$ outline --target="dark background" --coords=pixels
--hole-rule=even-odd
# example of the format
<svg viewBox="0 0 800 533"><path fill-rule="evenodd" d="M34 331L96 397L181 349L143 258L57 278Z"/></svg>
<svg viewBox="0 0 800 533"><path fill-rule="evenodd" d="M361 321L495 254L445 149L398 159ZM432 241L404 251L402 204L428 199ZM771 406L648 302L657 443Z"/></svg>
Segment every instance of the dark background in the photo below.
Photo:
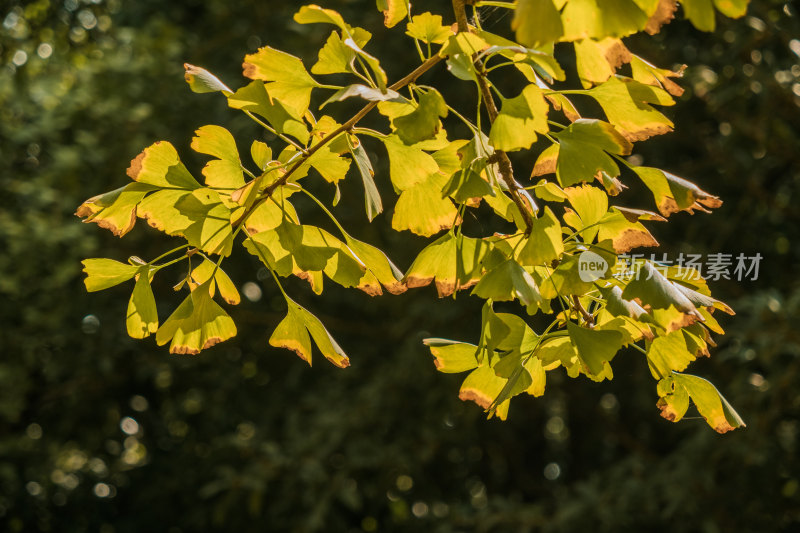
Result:
<svg viewBox="0 0 800 533"><path fill-rule="evenodd" d="M123 185L129 160L155 140L169 139L196 173L201 163L187 148L193 131L203 124L222 124L238 135L240 151L260 132L246 118L227 109L223 97L191 94L181 75L184 60L208 68L233 87L241 86L241 57L266 43L304 57L309 65L332 27L295 25L290 18L302 2L106 0L1 0L0 17L0 531L138 532L249 531L797 531L800 526L800 465L798 461L800 338L798 282L800 78L800 25L796 8L778 1L753 2L745 19L720 21L717 33L704 35L678 20L657 36L628 39L629 48L660 66L689 64L681 100L667 111L678 132L636 145L643 162L689 178L726 201L713 215L678 213L652 230L672 258L680 252L763 254L759 280L711 282L715 294L738 310L736 317L721 317L728 332L710 358L695 362L691 372L712 379L745 419L748 428L720 436L695 414L675 426L658 416L654 383L639 353L622 353L615 361L615 381L598 384L550 372L545 397L515 399L508 422L487 421L479 408L456 398L461 376L437 374L420 340L429 334L476 342L480 302L472 297L437 301L431 288L375 299L328 285L324 296L316 299L302 283L288 283L292 295L320 316L352 358L352 367L341 371L319 359L311 370L289 352L269 348L266 340L284 311L284 304L253 258L240 252L227 268L238 284L259 282L264 297L231 310L240 332L237 338L195 357L170 355L151 340L133 341L125 335L124 316L130 286L87 295L78 262L85 257L152 257L169 248L169 240L140 223L123 241L71 215L83 199ZM367 49L384 60L391 81L412 69L418 59L400 26L387 32L371 0L331 0L324 3L376 34ZM390 211L367 226L359 182L348 179L336 214L355 235L385 248L404 270L425 240L388 231ZM443 84L447 99L468 110L474 90L439 70L424 81ZM622 177L631 188L614 203L652 209L652 198L629 174ZM492 32L507 33L511 17L500 10L484 9L484 23ZM392 205L383 152L371 146L386 204ZM166 275L156 286L162 320L174 305ZM445 1L418 3L452 20ZM315 222L311 207L301 204L301 217Z"/></svg>

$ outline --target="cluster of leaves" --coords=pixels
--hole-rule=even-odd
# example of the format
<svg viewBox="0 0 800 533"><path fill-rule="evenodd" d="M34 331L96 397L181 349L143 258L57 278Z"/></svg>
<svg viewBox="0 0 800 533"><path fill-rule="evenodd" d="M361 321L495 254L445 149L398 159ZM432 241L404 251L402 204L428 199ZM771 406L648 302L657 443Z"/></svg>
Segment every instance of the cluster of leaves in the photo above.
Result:
<svg viewBox="0 0 800 533"><path fill-rule="evenodd" d="M626 345L642 352L657 383L661 415L676 422L687 412L690 398L711 427L722 433L744 424L710 382L681 372L714 344L710 332L724 333L711 313L732 310L714 298L698 273L641 260L626 265L619 256L637 248L659 245L642 222L663 220L677 211L709 210L722 202L692 183L660 169L632 165L626 161L634 142L671 131L673 123L652 105L672 105L682 89L672 80L682 72L658 68L630 52L620 38L642 31L653 33L672 18L677 4L671 0L487 2L513 11L516 42L483 29L477 17L469 24L464 0L453 0L457 24L446 27L440 14L413 14L404 0L379 0L388 28L408 19L407 30L422 61L418 68L392 85L378 59L364 50L373 35L346 23L339 13L313 5L302 7L294 17L299 24L326 23L335 27L309 71L299 58L268 46L244 58L243 70L250 83L234 91L205 69L186 64L186 79L194 92L215 92L277 137L275 145L253 140L245 163L232 134L217 124L198 128L190 148L211 158L202 170L202 185L182 163L176 149L165 140L148 147L130 164L128 185L85 201L76 214L123 237L138 220L186 242L148 262L132 256L127 264L107 259L84 260L87 290L97 291L136 279L127 312L128 334L138 339L154 334L158 345L170 343L170 352L194 354L236 335L236 325L214 296L233 306L241 300L235 285L221 267L241 235L244 248L263 262L286 301L288 312L269 338L271 346L289 348L310 364L313 346L337 367L349 366L349 358L318 319L288 296L279 279L293 275L305 280L320 295L325 280L374 295L434 284L441 298L467 289L485 301L478 345L440 339L427 339L437 367L444 372L468 372L459 396L504 419L513 395L543 395L547 372L563 366L570 377L582 375L596 381L613 378L610 362ZM302 181L316 175L335 187L334 206L340 198L339 185L353 166L363 182L366 217L371 221L384 210L363 138L380 141L388 155L391 184L398 196L392 216L391 228L427 237L446 232L426 246L403 274L380 249L352 237ZM450 106L438 88L416 83L423 74L443 62L453 76L477 87L477 113L469 118ZM185 264L185 278L175 289L189 288L189 294L167 319L160 323L151 284L154 275L175 264ZM658 213L608 203L623 191L622 168L652 191ZM309 110L313 91L333 91L319 109L353 97L367 102L357 114L345 121ZM487 207L510 229L491 235L467 235L465 214ZM292 201L295 194L306 195L329 217L339 237L322 228L302 223ZM555 42L573 43L580 89L556 89L567 77L555 54ZM711 29L715 15L710 0L683 3L686 16L700 29ZM539 334L517 313L495 312L495 303L516 301L527 314L556 315ZM488 75L501 68L526 82L517 96L504 96ZM535 184L524 186L515 178L509 152L519 152L533 161ZM606 272L588 281L581 271L580 256L586 252L604 261ZM358 122L374 108L388 120L386 133L357 126ZM606 119L584 117L574 102L590 99L601 107ZM747 2L713 2L727 16L742 16ZM346 86L326 85L313 76L350 75L354 83ZM453 139L447 117L458 119L471 133L468 138ZM628 275L613 276L621 265ZM482 106L490 121L482 124Z"/></svg>

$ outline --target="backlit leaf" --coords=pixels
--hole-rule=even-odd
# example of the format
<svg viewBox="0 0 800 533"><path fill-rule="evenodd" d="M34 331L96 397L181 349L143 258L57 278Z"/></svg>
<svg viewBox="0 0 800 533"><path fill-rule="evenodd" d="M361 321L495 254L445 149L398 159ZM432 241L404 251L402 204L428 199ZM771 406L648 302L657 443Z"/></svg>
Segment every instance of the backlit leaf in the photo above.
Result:
<svg viewBox="0 0 800 533"><path fill-rule="evenodd" d="M409 8L409 0L377 0L377 8L384 13L384 23L386 27L391 28L408 16Z"/></svg>
<svg viewBox="0 0 800 533"><path fill-rule="evenodd" d="M383 210L382 200L374 181L374 172L369 157L360 141L354 136L348 136L349 148L361 176L365 191L365 206L367 217L370 222Z"/></svg>
<svg viewBox="0 0 800 533"><path fill-rule="evenodd" d="M127 170L127 175L132 179L137 182L163 188L195 189L200 187L199 183L194 179L180 160L176 151L172 144L166 141L159 141L147 148L131 161L131 165Z"/></svg>
<svg viewBox="0 0 800 533"><path fill-rule="evenodd" d="M325 44L318 54L318 61L311 68L311 72L315 74L326 74L345 73L353 71L353 62L356 57L356 52L350 47L346 45L340 33L333 31ZM350 35L359 47L363 47L371 38L371 34L367 31L360 28L351 28Z"/></svg>
<svg viewBox="0 0 800 533"><path fill-rule="evenodd" d="M337 91L320 106L320 110L326 105L330 103L344 100L353 97L359 97L369 101L388 101L386 100L405 101L396 91L388 89L385 93L373 88L360 84L352 84Z"/></svg>
<svg viewBox="0 0 800 533"><path fill-rule="evenodd" d="M517 299L526 306L535 304L541 300L538 287L531 275L526 271L514 259L508 259L485 274L474 288L472 293L482 298L497 301L508 301Z"/></svg>
<svg viewBox="0 0 800 533"><path fill-rule="evenodd" d="M517 40L526 46L537 47L550 42L557 41L562 37L564 29L559 11L551 0L518 0L512 24L512 28L516 33Z"/></svg>
<svg viewBox="0 0 800 533"><path fill-rule="evenodd" d="M431 44L443 44L453 33L450 27L444 26L440 15L434 15L428 12L418 15L412 16L412 21L407 24L407 29L406 34L423 42Z"/></svg>
<svg viewBox="0 0 800 533"><path fill-rule="evenodd" d="M632 167L639 177L652 192L659 212L666 217L683 209L691 214L695 210L709 212L709 208L716 208L722 206L722 200L702 190L694 183L659 169L647 167Z"/></svg>
<svg viewBox="0 0 800 533"><path fill-rule="evenodd" d="M227 93L234 92L229 88L215 76L205 69L184 62L185 76L185 80L189 85L191 90L196 93L220 92Z"/></svg>
<svg viewBox="0 0 800 533"><path fill-rule="evenodd" d="M606 152L621 155L626 155L630 153L632 145L609 124L602 121L591 119L579 119L563 130L552 135L559 140L559 150L556 168L556 175L561 185L565 187L584 181L592 181L599 172L605 172L613 177L619 176L619 169L615 162Z"/></svg>
<svg viewBox="0 0 800 533"><path fill-rule="evenodd" d="M434 357L434 364L438 371L445 373L461 373L478 367L478 362L475 356L477 350L477 346L470 344L452 341L445 339L427 338L422 341L430 349L431 353Z"/></svg>
<svg viewBox="0 0 800 533"><path fill-rule="evenodd" d="M336 366L344 369L351 364L346 354L326 329L318 318L291 299L287 298L288 311L286 316L278 325L268 341L271 346L289 349L295 351L299 357L311 365L312 359L311 338L323 356Z"/></svg>
<svg viewBox="0 0 800 533"><path fill-rule="evenodd" d="M127 264L109 259L100 258L82 260L83 270L86 276L84 283L88 292L93 292L103 290L114 286L129 280L135 276L139 270L139 266Z"/></svg>
<svg viewBox="0 0 800 533"><path fill-rule="evenodd" d="M525 87L520 95L503 101L500 113L492 124L489 138L496 150L511 151L530 148L537 137L536 132L545 133L549 130L547 122L547 115L549 108L540 89L532 84Z"/></svg>
<svg viewBox="0 0 800 533"><path fill-rule="evenodd" d="M208 125L202 127L197 130L191 144L192 149L200 153L210 155L217 158L208 162L202 172L205 177L206 186L229 190L235 190L244 185L244 180L241 162L234 138L228 130L219 126Z"/></svg>
<svg viewBox="0 0 800 533"><path fill-rule="evenodd" d="M404 143L412 145L424 140L434 137L439 130L440 126L439 118L447 117L448 111L446 103L438 91L432 89L420 95L418 106L410 113L396 118L391 122L397 134Z"/></svg>
<svg viewBox="0 0 800 533"><path fill-rule="evenodd" d="M567 322L567 327L571 341L589 374L598 377L605 375L610 370L609 363L622 346L623 335L617 331L608 330L604 331L590 329L578 326L571 322Z"/></svg>
<svg viewBox="0 0 800 533"><path fill-rule="evenodd" d="M248 78L267 82L265 88L271 97L294 109L302 116L308 108L312 89L319 85L308 73L299 58L267 46L261 48L254 54L247 54L243 65L244 75Z"/></svg>
<svg viewBox="0 0 800 533"><path fill-rule="evenodd" d="M272 99L268 93L263 82L257 80L239 89L232 95L228 97L228 103L231 108L245 110L262 116L277 132L293 136L304 145L309 139L308 129L301 119L301 115L294 108L288 107L276 99Z"/></svg>
<svg viewBox="0 0 800 533"><path fill-rule="evenodd" d="M156 333L156 341L158 345L163 345L170 341L170 353L179 354L197 354L201 351L235 336L237 331L234 322L230 317L211 297L209 293L209 281L193 290L180 305L161 326Z"/></svg>
<svg viewBox="0 0 800 533"><path fill-rule="evenodd" d="M585 39L575 42L576 64L579 76L584 88L604 82L613 76L618 68L631 60L632 56L620 39L607 38L600 41Z"/></svg>
<svg viewBox="0 0 800 533"><path fill-rule="evenodd" d="M693 401L701 415L712 428L719 433L724 433L746 425L735 410L711 383L702 378L686 374L673 373L671 377L667 377L659 383L659 394L672 388L672 392L662 396L658 403L663 417L676 422L682 417L688 407L687 395Z"/></svg>
<svg viewBox="0 0 800 533"><path fill-rule="evenodd" d="M476 284L481 278L481 262L490 247L485 241L460 235L455 236L451 233L447 233L423 249L407 271L404 280L409 288L423 287L434 281L436 286L439 297L449 296L456 291L468 288Z"/></svg>
<svg viewBox="0 0 800 533"><path fill-rule="evenodd" d="M128 304L127 313L126 324L128 335L133 338L142 339L157 331L158 327L158 319L155 299L150 284L149 267L141 267L138 278Z"/></svg>
<svg viewBox="0 0 800 533"><path fill-rule="evenodd" d="M442 198L441 192L445 184L446 177L438 175L433 175L403 191L397 201L392 219L392 228L398 231L407 230L419 235L429 237L458 223L457 208L449 198Z"/></svg>
<svg viewBox="0 0 800 533"><path fill-rule="evenodd" d="M561 225L549 207L545 207L541 217L532 219L531 231L519 253L518 258L520 264L528 266L547 264L559 258L564 251Z"/></svg>
<svg viewBox="0 0 800 533"><path fill-rule="evenodd" d="M637 141L672 131L673 123L661 113L653 108L650 104L654 104L670 106L675 103L667 92L659 88L643 84L628 78L613 77L596 88L588 90L587 94L595 98L603 109L608 119L628 141Z"/></svg>
<svg viewBox="0 0 800 533"><path fill-rule="evenodd" d="M145 197L147 193L157 189L153 186L141 183L131 183L116 190L93 197L83 202L78 208L75 214L84 219L84 223L95 222L100 227L110 230L113 234L121 237L130 231L135 226L137 204Z"/></svg>

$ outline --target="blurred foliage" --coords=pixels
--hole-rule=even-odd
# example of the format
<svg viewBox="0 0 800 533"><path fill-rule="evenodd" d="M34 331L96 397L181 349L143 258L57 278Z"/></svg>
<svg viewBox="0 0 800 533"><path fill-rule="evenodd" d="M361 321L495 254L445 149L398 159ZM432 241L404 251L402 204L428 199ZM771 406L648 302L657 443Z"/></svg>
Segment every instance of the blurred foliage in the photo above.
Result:
<svg viewBox="0 0 800 533"><path fill-rule="evenodd" d="M2 531L555 531L795 531L800 523L800 466L797 452L800 417L800 295L795 266L800 258L797 140L800 134L800 14L792 3L769 0L752 3L746 19L721 20L716 34L700 34L685 22L674 22L654 39L628 44L661 65L688 63L683 100L673 110L677 133L642 144L637 155L648 164L673 170L727 201L714 215L676 216L656 234L667 252L761 252L764 258L758 282L712 282L716 295L732 304L739 314L724 321L728 334L710 359L696 362L699 375L711 375L748 424L748 428L722 437L707 430L702 419L675 426L657 416L653 386L638 379L647 371L638 357L620 358L614 383L550 382L546 398L520 400L509 422L486 421L479 410L454 398L459 377L438 375L419 339L431 334L477 336L476 312L466 302L430 301L427 294L375 299L342 290L314 305L343 346L358 356L346 372L323 365L313 368L265 343L282 310L254 260L242 257L230 274L262 288L238 309L239 339L196 357L166 355L151 343L129 340L121 320L126 298L114 291L86 296L79 275L80 257L160 249L149 228L141 227L123 241L80 224L71 213L83 199L118 182L129 160L144 146L163 137L179 146L200 124L219 123L237 132L251 127L245 119L231 121L222 101L190 93L181 76L184 60L207 67L230 83L241 78L236 59L268 42L301 54L310 40L321 44L325 32L286 23L301 2L153 1L7 0L0 5L0 291L0 524ZM328 1L354 23L380 31L381 17L371 0ZM419 247L414 238L392 241L372 227L361 236L395 251L401 268ZM505 32L510 21L487 7L483 23ZM335 213L351 226L364 215L342 202ZM391 38L376 39L378 57L392 54ZM399 57L390 80L408 70Z"/></svg>

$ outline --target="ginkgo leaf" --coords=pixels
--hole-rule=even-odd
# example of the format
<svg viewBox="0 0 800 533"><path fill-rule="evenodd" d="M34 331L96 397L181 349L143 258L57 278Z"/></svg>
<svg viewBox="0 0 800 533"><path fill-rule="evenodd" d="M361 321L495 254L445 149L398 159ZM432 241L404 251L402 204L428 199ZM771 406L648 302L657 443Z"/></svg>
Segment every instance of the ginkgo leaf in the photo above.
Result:
<svg viewBox="0 0 800 533"><path fill-rule="evenodd" d="M147 148L131 161L131 165L127 170L127 175L133 180L143 184L152 185L161 188L175 188L192 190L201 187L192 176L180 160L177 152L172 144L166 141L159 141Z"/></svg>
<svg viewBox="0 0 800 533"><path fill-rule="evenodd" d="M673 71L666 69L660 69L639 57L633 54L630 62L633 79L641 83L662 88L674 96L679 97L684 93L684 89L669 78L681 78L687 65L682 65L677 71Z"/></svg>
<svg viewBox="0 0 800 533"><path fill-rule="evenodd" d="M643 29L648 21L649 14L639 7L648 3L635 0L568 0L562 12L562 18L564 29L563 41L571 41L587 38L602 39L606 37L623 37L637 32Z"/></svg>
<svg viewBox="0 0 800 533"><path fill-rule="evenodd" d="M84 283L88 292L93 292L106 289L122 283L131 279L136 275L140 268L139 266L127 264L109 259L100 258L82 260L83 267L83 271L86 275Z"/></svg>
<svg viewBox="0 0 800 533"><path fill-rule="evenodd" d="M110 192L95 196L84 201L78 208L75 214L80 217L87 223L92 222L103 228L110 230L113 234L122 237L134 227L136 219L136 211L138 203L150 192L156 190L155 186L142 183L130 183L125 186Z"/></svg>
<svg viewBox="0 0 800 533"><path fill-rule="evenodd" d="M149 225L170 235L184 236L191 245L209 253L225 255L230 255L232 241L231 210L225 206L217 192L207 188L200 188L193 191L171 190L163 190L153 193L140 203L137 214L148 221Z"/></svg>
<svg viewBox="0 0 800 533"><path fill-rule="evenodd" d="M288 310L287 315L278 325L269 339L269 344L274 347L288 349L296 352L298 356L310 365L312 364L312 357L311 338L323 356L336 366L344 369L350 365L349 358L317 317L295 302L287 297Z"/></svg>
<svg viewBox="0 0 800 533"><path fill-rule="evenodd" d="M531 231L519 253L518 258L521 265L529 266L547 264L559 258L564 250L562 238L562 229L558 220L549 207L545 207L541 217L535 218L531 222Z"/></svg>
<svg viewBox="0 0 800 533"><path fill-rule="evenodd" d="M518 0L512 23L512 28L516 33L517 40L526 46L537 47L550 42L557 41L562 37L564 29L559 11L551 0Z"/></svg>
<svg viewBox="0 0 800 533"><path fill-rule="evenodd" d="M606 302L605 310L615 316L623 316L639 320L647 315L646 310L633 300L627 300L622 297L622 289L615 285L610 287L601 287L599 288Z"/></svg>
<svg viewBox="0 0 800 533"><path fill-rule="evenodd" d="M569 321L567 327L570 339L585 367L592 376L599 377L606 375L610 369L609 363L622 346L623 335L617 331L609 330L604 331L580 327Z"/></svg>
<svg viewBox="0 0 800 533"><path fill-rule="evenodd" d="M477 34L488 43L492 45L482 53L487 59L494 55L499 54L514 62L515 66L531 83L536 83L542 89L538 75L552 83L554 79L561 80L566 79L566 74L552 53L536 49L526 48L512 41L481 29Z"/></svg>
<svg viewBox="0 0 800 533"><path fill-rule="evenodd" d="M674 13L677 9L677 0L658 0L656 9L650 16L645 27L645 31L651 35L654 35L658 33L663 25L669 23L674 17Z"/></svg>
<svg viewBox="0 0 800 533"><path fill-rule="evenodd" d="M234 92L215 76L205 69L184 62L185 73L184 78L189 85L191 90L196 93L220 92L227 93Z"/></svg>
<svg viewBox="0 0 800 533"><path fill-rule="evenodd" d="M341 101L353 97L359 97L369 101L406 101L395 91L388 89L384 93L377 89L366 86L362 84L353 84L339 89L320 106L320 110L329 103Z"/></svg>
<svg viewBox="0 0 800 533"><path fill-rule="evenodd" d="M201 127L197 130L191 144L192 149L200 153L210 155L216 158L206 164L202 172L207 186L228 190L241 188L244 184L244 180L241 162L234 138L228 130L219 126L209 125Z"/></svg>
<svg viewBox="0 0 800 533"><path fill-rule="evenodd" d="M673 123L661 113L653 108L650 104L655 104L669 106L674 104L672 97L665 91L659 88L643 84L628 78L614 77L585 93L596 99L604 111L608 119L628 141L637 141L672 131Z"/></svg>
<svg viewBox="0 0 800 533"><path fill-rule="evenodd" d="M325 44L318 54L318 61L311 68L311 72L315 74L326 74L345 73L353 71L353 62L356 57L356 52L350 47L345 44L341 35L337 32L333 31ZM350 28L350 35L359 47L363 47L371 38L371 34L367 31L360 28Z"/></svg>
<svg viewBox="0 0 800 533"><path fill-rule="evenodd" d="M272 150L266 143L256 140L254 140L251 145L250 153L253 161L262 171L265 170L272 159Z"/></svg>
<svg viewBox="0 0 800 533"><path fill-rule="evenodd" d="M437 370L444 373L459 373L471 370L478 367L479 364L475 356L477 350L477 346L470 344L445 339L427 338L422 341L430 350L434 358L434 364Z"/></svg>
<svg viewBox="0 0 800 533"><path fill-rule="evenodd" d="M559 144L553 144L540 153L532 169L531 178L547 174L556 173L558 157L559 157Z"/></svg>
<svg viewBox="0 0 800 533"><path fill-rule="evenodd" d="M238 305L241 300L239 293L231 279L224 271L209 260L204 259L199 265L193 269L190 276L192 283L192 290L194 287L205 283L213 278L209 286L210 295L213 296L217 287L221 296L229 305Z"/></svg>
<svg viewBox="0 0 800 533"><path fill-rule="evenodd" d="M263 117L277 132L293 136L304 145L309 139L309 132L299 113L293 108L289 107L277 99L273 99L266 89L263 81L257 80L239 89L233 94L228 97L228 103L230 107L255 113Z"/></svg>
<svg viewBox="0 0 800 533"><path fill-rule="evenodd" d="M395 208L392 218L392 228L397 231L408 230L418 235L429 237L460 222L457 208L449 198L442 198L442 190L445 184L446 176L434 175L423 181L403 191L395 204Z"/></svg>
<svg viewBox="0 0 800 533"><path fill-rule="evenodd" d="M578 74L584 89L606 81L614 75L620 66L631 61L632 56L620 39L607 38L599 41L592 39L585 39L575 42L576 64Z"/></svg>
<svg viewBox="0 0 800 533"><path fill-rule="evenodd" d="M463 401L472 401L484 409L489 409L490 407L506 385L508 381L507 379L496 375L493 369L487 364L482 364L468 375L463 382L459 392L459 398ZM501 420L506 417L500 415Z"/></svg>
<svg viewBox="0 0 800 533"><path fill-rule="evenodd" d="M316 170L325 180L331 183L335 183L345 178L350 166L350 159L341 156L335 152L326 144L316 151L303 162L303 166L310 166Z"/></svg>
<svg viewBox="0 0 800 533"><path fill-rule="evenodd" d="M156 333L156 341L158 345L163 345L170 341L170 353L179 354L197 354L201 351L235 336L237 332L235 324L228 314L213 300L209 293L210 280L191 292L179 306L158 329Z"/></svg>
<svg viewBox="0 0 800 533"><path fill-rule="evenodd" d="M620 211L616 207L612 207L597 223L597 236L599 241L610 240L614 249L618 253L624 253L638 247L654 247L659 245L658 241L651 234L643 224Z"/></svg>
<svg viewBox="0 0 800 533"><path fill-rule="evenodd" d="M671 371L683 371L692 362L696 359L694 354L687 347L686 339L681 331L674 331L665 335L657 337L650 343L647 349L647 359L653 378L660 379L671 374Z"/></svg>
<svg viewBox="0 0 800 533"><path fill-rule="evenodd" d="M608 209L608 197L604 192L596 187L588 185L581 185L581 186L565 188L564 191L578 218L576 221L571 217L565 215L564 220L574 228L582 237L585 242L589 243L593 241L599 230L597 225L606 214Z"/></svg>
<svg viewBox="0 0 800 533"><path fill-rule="evenodd" d="M681 2L684 15L698 30L702 31L711 32L715 30L716 24L716 16L712 2L712 0L685 0Z"/></svg>
<svg viewBox="0 0 800 533"><path fill-rule="evenodd" d="M619 169L615 162L606 152L621 155L628 155L632 148L631 143L619 134L612 125L602 121L591 119L579 119L563 130L552 135L559 141L559 150L556 168L556 175L561 185L565 187L584 181L592 181L597 174L602 171L614 177L619 175Z"/></svg>
<svg viewBox="0 0 800 533"><path fill-rule="evenodd" d="M466 289L478 283L481 277L481 263L489 248L488 243L483 240L448 233L427 246L421 251L405 274L404 281L409 288L423 287L434 281L436 286L439 297L449 296L458 290Z"/></svg>
<svg viewBox="0 0 800 533"><path fill-rule="evenodd" d="M301 116L308 108L312 90L320 85L308 73L300 59L284 52L267 46L261 48L254 54L246 54L243 66L244 74L247 78L269 82L264 86L272 99L276 99L296 110Z"/></svg>
<svg viewBox="0 0 800 533"><path fill-rule="evenodd" d="M632 167L639 177L652 192L659 212L666 217L683 209L691 214L695 210L709 212L709 208L716 208L722 206L722 201L717 197L702 190L694 183L659 169L648 167Z"/></svg>
<svg viewBox="0 0 800 533"><path fill-rule="evenodd" d="M355 161L365 189L365 206L367 217L370 222L383 210L382 200L374 181L374 172L369 157L359 139L354 136L348 136L349 149L353 159Z"/></svg>
<svg viewBox="0 0 800 533"><path fill-rule="evenodd" d="M637 299L643 306L655 309L665 309L672 305L681 312L688 314L697 314L696 308L675 283L670 281L647 261L643 261L637 275L629 281L622 294L623 298L627 300Z"/></svg>
<svg viewBox="0 0 800 533"><path fill-rule="evenodd" d="M287 187L283 186L275 189L269 199L260 203L250 214L244 223L248 233L255 234L277 228L285 218L299 225L299 219L295 209L288 199L295 191Z"/></svg>
<svg viewBox="0 0 800 533"><path fill-rule="evenodd" d="M127 331L129 336L133 338L142 339L157 331L158 327L158 318L156 304L152 289L150 283L149 266L145 266L140 268L135 286L128 304L126 322Z"/></svg>
<svg viewBox="0 0 800 533"><path fill-rule="evenodd" d="M735 410L711 383L702 378L686 374L674 373L659 382L658 387L660 398L657 404L663 417L674 422L679 421L687 411L689 404L689 397L694 402L700 414L713 429L719 433L724 433L746 425Z"/></svg>
<svg viewBox="0 0 800 533"><path fill-rule="evenodd" d="M447 105L439 92L432 88L420 96L418 106L409 114L397 117L392 120L392 124L401 140L408 145L412 145L424 140L434 137L440 128L440 117L445 118L448 113Z"/></svg>
<svg viewBox="0 0 800 533"><path fill-rule="evenodd" d="M357 240L346 234L345 236L346 242L349 247L358 258L363 262L367 269L375 278L382 285L392 294L401 294L407 290L407 286L402 282L403 274L381 250L364 242Z"/></svg>
<svg viewBox="0 0 800 533"><path fill-rule="evenodd" d="M409 5L409 0L377 0L377 8L384 13L384 23L386 27L391 28L407 17L410 8Z"/></svg>
<svg viewBox="0 0 800 533"><path fill-rule="evenodd" d="M425 152L417 146L410 146L405 144L395 135L391 135L382 139L388 154L390 178L396 191L403 191L428 180L439 173L439 167L433 156Z"/></svg>
<svg viewBox="0 0 800 533"><path fill-rule="evenodd" d="M442 24L442 17L439 15L434 15L429 12L426 12L420 15L416 15L412 17L412 21L407 24L407 29L406 34L414 38L429 44L443 44L453 33L451 28Z"/></svg>
<svg viewBox="0 0 800 533"><path fill-rule="evenodd" d="M509 301L517 299L526 306L534 304L542 300L537 284L530 274L513 259L508 259L487 272L473 289L472 293L482 298L497 301Z"/></svg>
<svg viewBox="0 0 800 533"><path fill-rule="evenodd" d="M516 97L504 100L499 114L492 124L489 138L496 150L511 151L530 148L537 137L536 133L545 133L549 131L547 120L547 115L549 108L540 88L532 84L525 87L521 93Z"/></svg>

